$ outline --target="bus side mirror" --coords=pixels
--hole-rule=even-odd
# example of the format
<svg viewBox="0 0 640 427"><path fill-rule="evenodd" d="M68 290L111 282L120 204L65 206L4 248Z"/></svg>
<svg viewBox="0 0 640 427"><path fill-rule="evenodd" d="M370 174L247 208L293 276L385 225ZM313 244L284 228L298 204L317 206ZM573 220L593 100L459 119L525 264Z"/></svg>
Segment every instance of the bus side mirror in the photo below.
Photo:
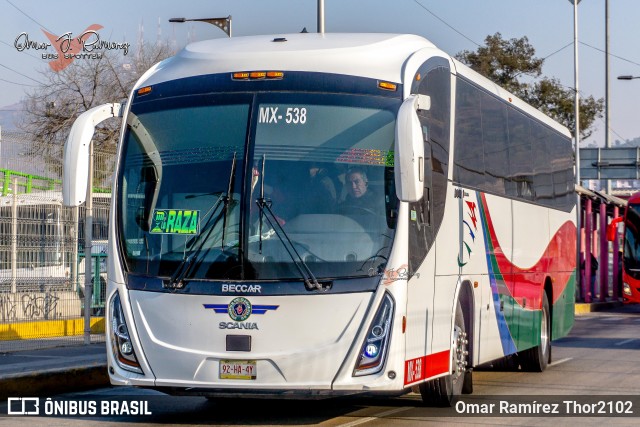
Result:
<svg viewBox="0 0 640 427"><path fill-rule="evenodd" d="M75 121L72 127L64 148L63 177L63 205L72 207L77 206L85 202L88 182L89 164L89 150L91 142L96 126L107 118L119 116L121 108L120 104L114 103L112 104L105 104L91 109L81 114Z"/></svg>
<svg viewBox="0 0 640 427"><path fill-rule="evenodd" d="M424 168L424 138L421 125L417 115L417 109L428 110L430 106L430 97L423 95L412 94L404 101L399 110L396 124L395 137L394 172L395 170L396 194L400 200L406 202L415 202L423 198L424 178L423 174Z"/></svg>
<svg viewBox="0 0 640 427"><path fill-rule="evenodd" d="M623 221L623 217L618 217L613 219L612 219L611 223L608 225L607 230L607 240L610 241L615 241L617 234L617 232L618 224Z"/></svg>

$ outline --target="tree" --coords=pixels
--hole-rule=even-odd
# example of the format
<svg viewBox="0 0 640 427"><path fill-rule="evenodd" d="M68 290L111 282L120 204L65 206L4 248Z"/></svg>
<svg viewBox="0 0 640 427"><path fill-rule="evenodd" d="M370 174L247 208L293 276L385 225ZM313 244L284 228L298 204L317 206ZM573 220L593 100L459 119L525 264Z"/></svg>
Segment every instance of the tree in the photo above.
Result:
<svg viewBox="0 0 640 427"><path fill-rule="evenodd" d="M474 52L465 50L457 54L456 58L473 69L514 94L568 128L573 134L575 130L575 119L574 108L575 102L574 91L563 87L557 79L544 77L536 81L542 74L543 59L535 57L535 49L530 44L526 36L516 39L504 40L499 32L486 37L485 46L481 46ZM580 99L580 131L581 139L589 138L593 131L592 127L596 118L601 118L604 107L603 99L597 100L590 96ZM527 75L532 82L521 81Z"/></svg>
<svg viewBox="0 0 640 427"><path fill-rule="evenodd" d="M54 72L49 67L40 73L43 84L27 94L24 103L25 113L18 127L30 136L32 143L29 155L43 158L49 170L55 173L61 173L62 150L74 121L82 113L94 107L105 103L126 101L134 84L144 72L154 64L172 55L172 50L167 43L146 45L132 58L108 51L103 52L99 59L77 59L61 72ZM100 150L114 153L122 119L113 119L102 122L96 129L93 139L94 146Z"/></svg>

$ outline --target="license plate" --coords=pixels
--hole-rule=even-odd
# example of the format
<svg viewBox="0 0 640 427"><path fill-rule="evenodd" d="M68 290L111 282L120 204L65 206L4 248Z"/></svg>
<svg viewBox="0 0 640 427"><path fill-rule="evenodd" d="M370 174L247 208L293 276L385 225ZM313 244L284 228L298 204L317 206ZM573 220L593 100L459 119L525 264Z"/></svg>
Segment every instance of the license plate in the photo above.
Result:
<svg viewBox="0 0 640 427"><path fill-rule="evenodd" d="M257 370L256 361L252 360L221 360L219 366L219 378L222 379L251 380L255 380L257 377Z"/></svg>

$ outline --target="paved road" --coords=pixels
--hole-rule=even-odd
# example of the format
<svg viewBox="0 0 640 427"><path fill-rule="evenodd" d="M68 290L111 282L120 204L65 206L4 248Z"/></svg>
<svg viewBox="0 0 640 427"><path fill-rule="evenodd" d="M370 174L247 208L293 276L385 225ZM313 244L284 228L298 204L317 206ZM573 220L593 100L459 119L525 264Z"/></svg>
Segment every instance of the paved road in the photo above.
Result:
<svg viewBox="0 0 640 427"><path fill-rule="evenodd" d="M99 409L101 399L108 399L115 392L129 402L146 401L151 415L39 418L21 416L19 420L22 426L42 425L101 426L125 423L140 425L265 425L386 426L407 426L436 424L459 425L577 425L640 425L640 306L627 306L606 312L592 313L578 317L571 335L554 343L554 363L543 373L531 373L508 369L490 368L474 372L474 394L464 399L466 403L476 404L476 409L504 400L511 404L549 401L561 405L564 400L576 400L579 407L583 409L590 395L612 402L612 409L630 409L624 402L631 401L635 417L549 418L543 415L531 417L513 417L493 412L491 417L450 417L456 413L448 409L422 407L418 395L412 394L392 399L349 399L314 401L262 401L258 400L208 401L204 398L168 397L153 391L124 388L113 389L103 388L65 396L69 398L96 400ZM18 417L8 418L0 418L0 425L14 425Z"/></svg>

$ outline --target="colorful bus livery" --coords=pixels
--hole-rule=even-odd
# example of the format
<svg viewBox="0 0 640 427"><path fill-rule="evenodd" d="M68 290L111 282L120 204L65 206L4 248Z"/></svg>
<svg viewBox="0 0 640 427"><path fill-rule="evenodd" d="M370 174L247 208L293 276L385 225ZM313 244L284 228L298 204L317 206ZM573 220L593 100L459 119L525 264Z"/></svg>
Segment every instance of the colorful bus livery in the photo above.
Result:
<svg viewBox="0 0 640 427"><path fill-rule="evenodd" d="M567 220L552 236L547 247L535 264L526 268L521 268L511 263L497 238L491 215L487 209L486 196L478 193L480 204L480 216L485 239L485 247L491 288L504 354L513 354L536 346L541 333L543 340L566 335L573 324L575 283L576 228L573 222ZM550 316L550 307L554 307L553 318L546 318L544 311ZM504 312L505 305L513 308ZM543 322L551 320L551 325ZM550 329L553 324L555 331ZM533 369L541 368L534 365ZM529 362L524 358L525 363Z"/></svg>
<svg viewBox="0 0 640 427"><path fill-rule="evenodd" d="M123 119L110 221L107 335L109 373L112 384L148 387L175 394L318 397L366 393L397 395L418 386L425 402L446 405L458 394L471 391L473 367L513 355L525 369L542 371L550 360L551 340L566 335L573 324L573 291L575 284L575 203L570 135L566 129L417 36L374 34L292 34L274 37L260 36L198 42L148 71L136 85L125 108L113 103L86 112L76 120L65 148L65 204L82 204L86 190L87 137L97 122L120 114Z"/></svg>

